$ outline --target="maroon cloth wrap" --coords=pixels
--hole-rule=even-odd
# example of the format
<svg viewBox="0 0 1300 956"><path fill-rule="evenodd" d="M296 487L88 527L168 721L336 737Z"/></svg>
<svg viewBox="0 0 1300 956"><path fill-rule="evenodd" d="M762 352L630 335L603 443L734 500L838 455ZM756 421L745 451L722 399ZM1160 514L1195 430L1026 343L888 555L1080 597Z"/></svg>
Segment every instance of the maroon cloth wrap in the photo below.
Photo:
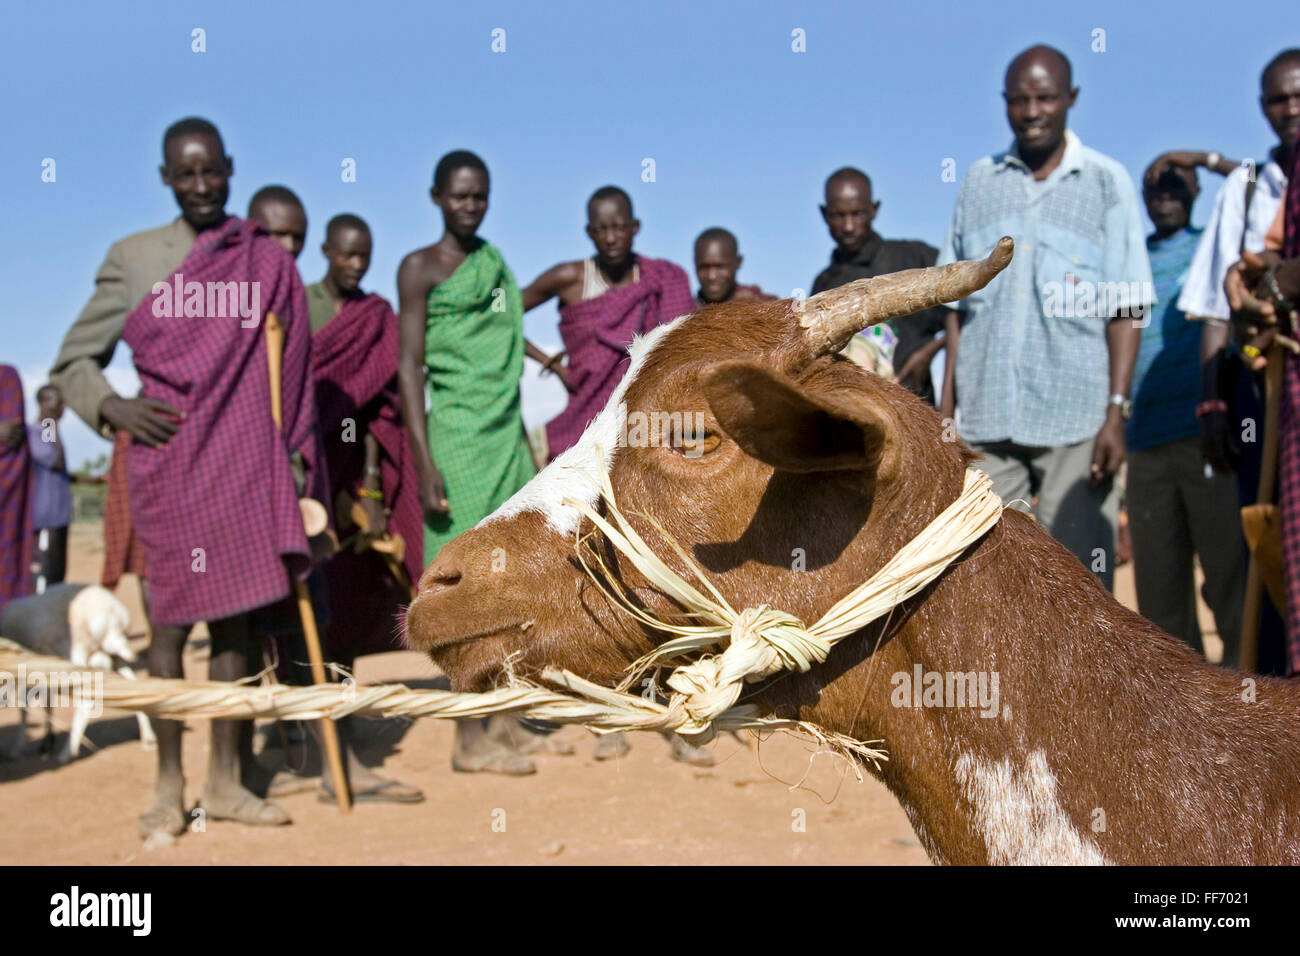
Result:
<svg viewBox="0 0 1300 956"><path fill-rule="evenodd" d="M121 430L115 434L111 463L107 474L103 529L104 541L104 560L100 583L106 588L115 589L124 574L131 573L145 579L147 573L143 550L131 522L128 493L128 471L127 460L132 439L129 433Z"/></svg>
<svg viewBox="0 0 1300 956"><path fill-rule="evenodd" d="M1284 349L1284 372L1280 414L1279 502L1281 511L1283 560L1286 590L1286 654L1288 675L1300 674L1300 357ZM1285 202L1283 259L1294 259L1300 256L1300 141L1294 147ZM1293 338L1297 331L1291 328Z"/></svg>
<svg viewBox="0 0 1300 956"><path fill-rule="evenodd" d="M640 281L608 291L598 297L561 307L559 329L567 356L568 375L573 389L565 410L545 426L550 461L577 442L590 421L601 411L629 366L628 349L634 336L641 335L681 315L693 312L697 306L685 271L670 262L637 256Z"/></svg>
<svg viewBox="0 0 1300 956"><path fill-rule="evenodd" d="M10 600L31 594L31 558L32 534L30 508L32 470L25 415L24 399L21 378L15 368L0 364L0 421L16 421L20 423L21 442L16 449L0 444L0 610Z"/></svg>
<svg viewBox="0 0 1300 956"><path fill-rule="evenodd" d="M326 494L315 415L307 299L293 259L254 223L233 217L201 234L175 275L159 283L127 318L122 339L131 347L143 396L166 402L185 413L175 437L159 450L134 441L128 459L130 515L145 552L151 591L150 617L156 625L181 625L224 618L272 603L290 592L290 572L302 579L309 571L309 554L290 462L290 451L300 451L308 470L308 494L324 502ZM258 292L259 306L254 318L155 314L171 301L177 276L185 283L238 282ZM284 328L281 392L284 431L277 430L271 412L264 318L273 311Z"/></svg>
<svg viewBox="0 0 1300 956"><path fill-rule="evenodd" d="M387 300L373 293L361 299L345 302L338 314L312 336L318 418L323 439L332 503L341 490L355 498L364 480L364 437L368 430L380 445L380 478L385 507L390 510L389 531L403 537L406 547L404 567L413 585L423 571L423 530L416 472L401 414L397 383L399 352L398 321ZM331 660L401 649L401 617L411 597L375 551L357 554L349 546L333 557L325 567L331 615L325 645ZM354 423L345 429L347 418Z"/></svg>

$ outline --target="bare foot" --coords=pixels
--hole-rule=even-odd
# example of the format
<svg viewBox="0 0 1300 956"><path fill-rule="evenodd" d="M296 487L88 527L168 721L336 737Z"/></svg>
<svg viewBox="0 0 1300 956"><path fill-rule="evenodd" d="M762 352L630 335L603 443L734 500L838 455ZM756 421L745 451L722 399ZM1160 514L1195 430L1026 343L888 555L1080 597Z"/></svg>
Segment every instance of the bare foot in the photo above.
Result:
<svg viewBox="0 0 1300 956"><path fill-rule="evenodd" d="M142 839L155 844L168 838L174 838L184 833L187 823L180 794L159 794L152 805L138 818L137 825L138 833Z"/></svg>
<svg viewBox="0 0 1300 956"><path fill-rule="evenodd" d="M273 775L267 784L265 792L267 798L279 798L316 789L321 783L322 778L317 775L298 774L288 770L280 770Z"/></svg>
<svg viewBox="0 0 1300 956"><path fill-rule="evenodd" d="M596 760L600 761L613 758L620 758L626 755L630 750L630 745L624 732L599 735L593 755Z"/></svg>
<svg viewBox="0 0 1300 956"><path fill-rule="evenodd" d="M467 743L459 731L456 736L452 757L452 768L459 772L490 772L511 775L528 775L536 772L536 767L531 760L513 751L485 733L479 733Z"/></svg>
<svg viewBox="0 0 1300 956"><path fill-rule="evenodd" d="M258 797L240 785L228 784L214 786L210 784L205 788L200 804L210 820L232 820L250 825L273 826L288 824L290 819L287 813L276 804Z"/></svg>
<svg viewBox="0 0 1300 956"><path fill-rule="evenodd" d="M716 757L711 750L703 746L695 746L676 733L671 735L670 747L671 755L675 760L699 767L710 767L715 765Z"/></svg>
<svg viewBox="0 0 1300 956"><path fill-rule="evenodd" d="M536 765L527 758L507 750L502 749L491 753L466 756L453 753L452 762L453 769L458 772L488 772L521 776L536 773Z"/></svg>
<svg viewBox="0 0 1300 956"><path fill-rule="evenodd" d="M376 802L409 804L423 802L425 797L421 790L392 779L386 779L368 770L364 773L351 773L350 778L351 796L354 803ZM318 802L332 804L336 802L332 781L321 778L318 794Z"/></svg>

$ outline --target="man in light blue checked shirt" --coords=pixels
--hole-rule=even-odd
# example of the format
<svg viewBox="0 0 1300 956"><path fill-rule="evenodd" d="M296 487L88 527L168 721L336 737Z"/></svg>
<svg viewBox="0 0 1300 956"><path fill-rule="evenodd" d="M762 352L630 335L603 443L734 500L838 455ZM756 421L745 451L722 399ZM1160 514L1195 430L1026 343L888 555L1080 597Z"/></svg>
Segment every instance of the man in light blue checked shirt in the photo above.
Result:
<svg viewBox="0 0 1300 956"><path fill-rule="evenodd" d="M962 313L959 336L949 321L949 362L955 357L956 399L961 403L961 436L986 457L976 466L988 473L1005 502L1038 496L1037 519L1108 587L1112 587L1118 498L1112 480L1125 455L1123 422L1130 410L1129 389L1142 327L1129 318L1148 315L1155 298L1140 208L1131 179L1119 163L1083 145L1067 127L1068 112L1077 98L1067 57L1051 47L1035 46L1018 55L1007 68L1004 97L1015 142L1009 150L980 160L965 174L939 264L986 255L1003 234L1016 239L1015 257L1009 267L981 291L952 307ZM955 398L946 387L943 407L949 415Z"/></svg>

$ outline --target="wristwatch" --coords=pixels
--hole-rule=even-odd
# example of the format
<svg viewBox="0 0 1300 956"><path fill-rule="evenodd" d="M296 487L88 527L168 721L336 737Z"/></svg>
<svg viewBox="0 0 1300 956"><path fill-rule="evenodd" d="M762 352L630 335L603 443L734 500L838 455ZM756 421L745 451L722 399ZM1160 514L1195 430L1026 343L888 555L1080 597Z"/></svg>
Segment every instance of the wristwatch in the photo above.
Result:
<svg viewBox="0 0 1300 956"><path fill-rule="evenodd" d="M1132 414L1132 401L1121 393L1111 394L1108 405L1119 406L1122 419L1126 421L1130 419Z"/></svg>

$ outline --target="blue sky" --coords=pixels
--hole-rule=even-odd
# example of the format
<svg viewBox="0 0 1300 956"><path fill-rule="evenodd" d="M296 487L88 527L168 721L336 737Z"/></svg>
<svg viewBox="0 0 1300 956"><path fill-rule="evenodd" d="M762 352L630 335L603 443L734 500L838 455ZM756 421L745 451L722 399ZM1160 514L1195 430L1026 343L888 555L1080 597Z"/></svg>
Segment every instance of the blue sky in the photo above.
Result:
<svg viewBox="0 0 1300 956"><path fill-rule="evenodd" d="M303 196L310 218L308 245L298 263L307 282L321 278L321 227L336 212L353 211L371 222L377 247L365 286L395 301L395 271L401 255L441 234L427 192L433 163L448 148L467 147L483 155L492 170L492 205L482 233L502 249L522 285L556 262L590 254L583 228L585 197L609 181L629 189L643 224L637 250L690 267L691 240L703 228L720 223L738 234L745 260L740 279L783 295L808 287L831 248L817 209L823 178L839 165L858 165L872 176L882 207L876 226L884 236L941 242L958 185L941 178L946 158L959 170L1010 141L999 94L1006 61L1034 41L1056 45L1072 58L1081 95L1070 122L1084 142L1119 159L1135 177L1162 149L1211 148L1233 156L1262 155L1273 141L1257 105L1258 71L1277 50L1300 43L1292 3L1254 2L1247 14L1209 3L819 3L711 2L632 4L489 2L466 4L319 2L307 6L228 1L222 4L141 2L24 4L7 9L0 56L7 147L0 154L6 227L0 235L0 361L18 366L31 393L42 381L64 333L92 291L93 275L113 239L173 219L175 202L158 180L159 139L167 123L193 113L216 121L236 162L230 210L242 213L252 192L270 182L284 182ZM562 402L561 389L529 363L524 384L525 416L531 427L551 416ZM107 448L70 414L64 421L71 462ZM545 305L525 318L528 337L548 349L557 343L555 308ZM134 376L123 346L113 361L113 379L128 388ZM1205 174L1196 222L1206 218L1217 183ZM344 158L356 160L357 182L344 183L339 172ZM40 181L44 158L56 160L56 182ZM193 29L206 31L206 53L191 51ZM505 53L490 49L495 28L505 30ZM795 29L805 31L806 53L791 51ZM642 182L644 159L655 160L655 182ZM1104 30L1105 52L1092 52L1097 29Z"/></svg>

